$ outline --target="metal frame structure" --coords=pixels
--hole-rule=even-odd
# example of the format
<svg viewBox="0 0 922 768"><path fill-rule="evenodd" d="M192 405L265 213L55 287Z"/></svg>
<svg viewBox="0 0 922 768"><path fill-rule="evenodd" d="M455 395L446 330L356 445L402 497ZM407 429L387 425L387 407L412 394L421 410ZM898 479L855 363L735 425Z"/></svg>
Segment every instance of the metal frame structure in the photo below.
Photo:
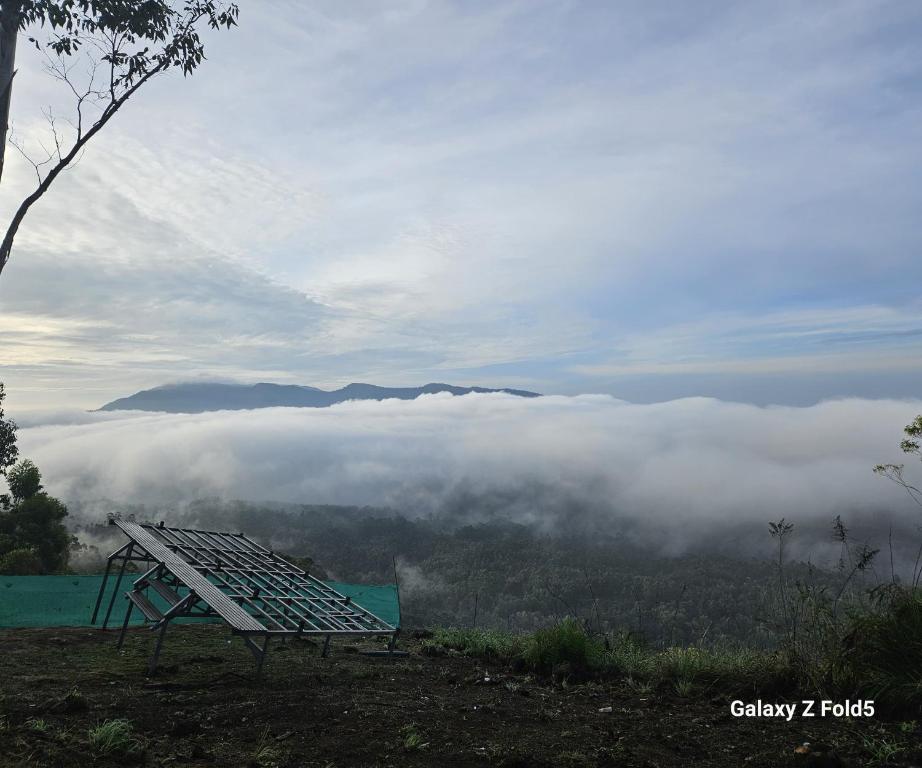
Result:
<svg viewBox="0 0 922 768"><path fill-rule="evenodd" d="M114 563L120 562L117 579L103 619L102 629L108 625L129 561L148 566L124 595L128 602L118 641L120 649L135 607L158 633L148 672L154 674L168 624L179 617L222 618L234 635L240 635L256 659L258 677L261 673L272 637L324 636L323 655L327 654L332 636L389 636L388 650L393 652L400 629L385 622L308 573L240 533L235 534L139 523L113 516L108 521L128 535L129 541L109 556L91 622L97 621ZM165 611L150 599L155 594Z"/></svg>

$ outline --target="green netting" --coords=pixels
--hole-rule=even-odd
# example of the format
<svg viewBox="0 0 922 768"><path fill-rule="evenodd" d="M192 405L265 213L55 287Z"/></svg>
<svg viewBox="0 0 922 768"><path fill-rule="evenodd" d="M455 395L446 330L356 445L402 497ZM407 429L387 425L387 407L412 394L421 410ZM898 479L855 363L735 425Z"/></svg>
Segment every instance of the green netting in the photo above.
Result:
<svg viewBox="0 0 922 768"><path fill-rule="evenodd" d="M68 576L0 576L0 627L90 626L90 620L102 579L102 575ZM399 626L400 618L396 587L392 585L361 585L330 581L329 585L392 626ZM125 600L117 597L110 625L119 626L124 616ZM116 581L111 577L100 618L100 623ZM162 609L167 608L153 591L149 590L149 598ZM130 588L131 582L127 573L120 592ZM139 619L132 624L142 624L144 619ZM184 621L201 621L193 618Z"/></svg>

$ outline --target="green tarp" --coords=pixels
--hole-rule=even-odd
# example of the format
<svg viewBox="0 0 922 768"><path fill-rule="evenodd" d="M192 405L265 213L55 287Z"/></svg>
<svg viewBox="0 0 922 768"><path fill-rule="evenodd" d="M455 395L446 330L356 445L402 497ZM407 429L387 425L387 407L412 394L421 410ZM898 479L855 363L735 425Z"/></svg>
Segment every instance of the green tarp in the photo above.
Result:
<svg viewBox="0 0 922 768"><path fill-rule="evenodd" d="M0 627L30 627L89 626L94 606L102 579L102 575L68 576L0 576ZM399 626L400 618L396 587L392 585L377 586L352 584L329 581L330 586L342 594L351 597L357 604L393 626ZM125 601L119 597L116 601L110 626L119 626L124 617ZM106 600L108 600L114 587L115 577L109 579ZM131 587L127 573L121 591ZM100 623L106 606L104 601ZM140 624L142 620L132 622Z"/></svg>

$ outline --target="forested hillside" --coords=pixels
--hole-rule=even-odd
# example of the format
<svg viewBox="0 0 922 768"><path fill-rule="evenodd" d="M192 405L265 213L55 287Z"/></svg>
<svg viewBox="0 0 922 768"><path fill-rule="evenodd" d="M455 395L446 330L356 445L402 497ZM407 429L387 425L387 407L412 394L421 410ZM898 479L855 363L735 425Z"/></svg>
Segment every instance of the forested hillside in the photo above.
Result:
<svg viewBox="0 0 922 768"><path fill-rule="evenodd" d="M472 626L531 631L568 615L579 617L593 629L631 631L657 645L740 642L764 648L776 642L775 588L778 575L767 524L763 556L733 555L717 551L665 556L649 545L639 545L624 533L563 535L538 532L535 528L500 520L456 527L434 519L411 520L385 510L314 506L269 507L238 502L200 501L169 517L172 523L245 532L281 552L312 559L327 574L340 580L373 583L392 583L396 559L405 626ZM116 542L113 529L100 525L82 529L83 539L97 542L94 549L82 551L76 561L81 569L99 569L102 555ZM836 585L838 574L795 562L789 567L787 576L807 583ZM138 519L159 519L152 510L135 509Z"/></svg>

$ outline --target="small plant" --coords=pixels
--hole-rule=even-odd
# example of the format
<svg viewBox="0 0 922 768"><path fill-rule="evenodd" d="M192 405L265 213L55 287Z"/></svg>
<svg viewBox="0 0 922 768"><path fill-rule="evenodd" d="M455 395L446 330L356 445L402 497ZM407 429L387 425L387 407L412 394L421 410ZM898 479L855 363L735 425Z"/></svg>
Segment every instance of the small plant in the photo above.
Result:
<svg viewBox="0 0 922 768"><path fill-rule="evenodd" d="M675 681L674 688L677 694L678 695L683 698L688 698L692 693L694 689L694 680L690 677L681 677Z"/></svg>
<svg viewBox="0 0 922 768"><path fill-rule="evenodd" d="M401 734L404 736L403 747L406 752L411 752L420 751L428 747L429 743L423 741L423 737L416 729L416 725L412 723L401 728Z"/></svg>
<svg viewBox="0 0 922 768"><path fill-rule="evenodd" d="M38 733L45 733L49 731L50 727L49 723L43 719L31 718L26 721L26 726L31 730Z"/></svg>
<svg viewBox="0 0 922 768"><path fill-rule="evenodd" d="M269 726L265 726L255 750L248 764L258 768L276 768L279 764L282 758L280 751L271 743Z"/></svg>
<svg viewBox="0 0 922 768"><path fill-rule="evenodd" d="M914 733L917 727L917 722L913 720L914 721L906 721L899 724L900 732L908 734Z"/></svg>
<svg viewBox="0 0 922 768"><path fill-rule="evenodd" d="M863 737L863 746L874 764L882 764L888 762L907 748L906 744L890 740L884 737L878 738L871 736Z"/></svg>
<svg viewBox="0 0 922 768"><path fill-rule="evenodd" d="M94 751L101 755L126 755L138 753L142 750L143 746L141 742L134 734L132 724L126 719L113 719L91 728L88 733L89 742Z"/></svg>
<svg viewBox="0 0 922 768"><path fill-rule="evenodd" d="M61 702L65 712L69 713L86 711L89 707L87 700L79 691L75 686L64 696Z"/></svg>

